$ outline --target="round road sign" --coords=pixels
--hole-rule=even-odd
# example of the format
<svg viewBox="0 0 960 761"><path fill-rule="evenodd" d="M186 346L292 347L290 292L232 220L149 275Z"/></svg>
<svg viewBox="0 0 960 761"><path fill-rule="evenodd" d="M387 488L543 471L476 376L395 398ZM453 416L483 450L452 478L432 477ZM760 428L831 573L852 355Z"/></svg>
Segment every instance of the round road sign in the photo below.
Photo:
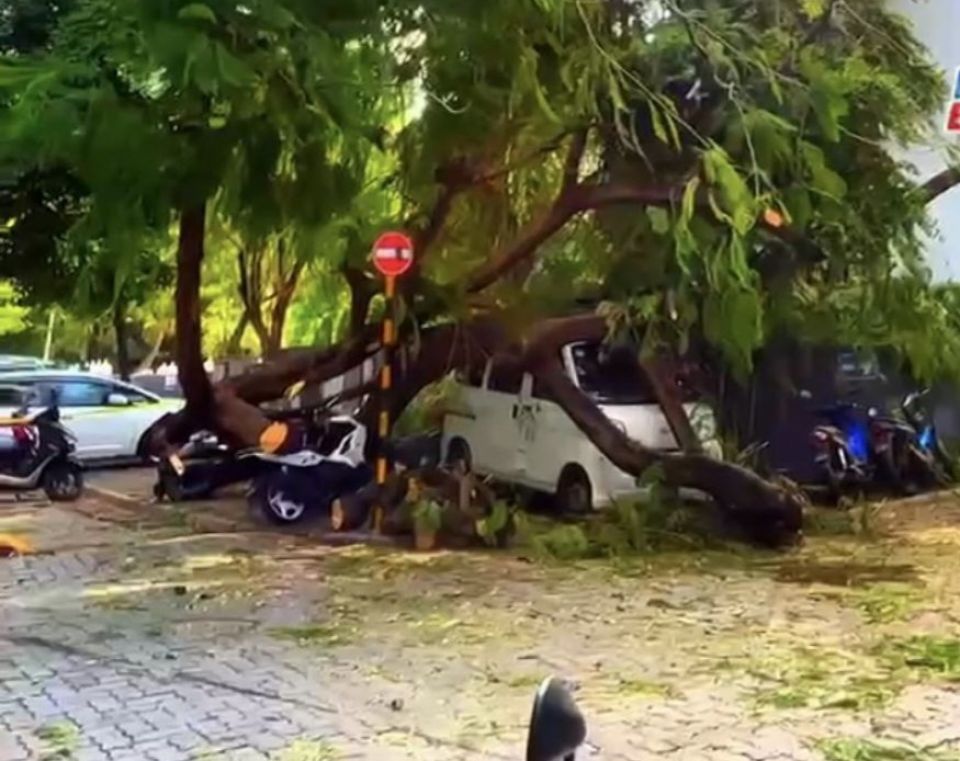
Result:
<svg viewBox="0 0 960 761"><path fill-rule="evenodd" d="M407 272L413 264L413 243L409 236L399 232L389 232L380 236L375 243L373 251L373 262L378 271L388 277L398 277Z"/></svg>

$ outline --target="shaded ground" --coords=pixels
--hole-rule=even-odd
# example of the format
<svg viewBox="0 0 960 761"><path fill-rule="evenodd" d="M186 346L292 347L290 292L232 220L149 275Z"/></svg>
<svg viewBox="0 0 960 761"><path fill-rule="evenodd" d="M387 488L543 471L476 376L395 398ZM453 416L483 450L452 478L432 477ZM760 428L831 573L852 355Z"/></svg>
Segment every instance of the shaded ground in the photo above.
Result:
<svg viewBox="0 0 960 761"><path fill-rule="evenodd" d="M520 758L533 690L543 676L555 672L575 680L591 729L591 754L607 759L827 759L833 761L956 758L960 745L960 656L957 554L960 549L960 502L951 496L936 502L862 511L856 517L859 536L819 536L788 556L744 552L702 552L556 566L528 563L510 554L412 554L360 548L324 549L304 539L264 532L235 506L231 531L197 518L199 509L123 508L91 499L76 510L0 504L0 531L30 536L39 554L0 562L0 758L157 759ZM883 527L897 531L893 537L863 538ZM206 525L211 534L188 533L187 526Z"/></svg>

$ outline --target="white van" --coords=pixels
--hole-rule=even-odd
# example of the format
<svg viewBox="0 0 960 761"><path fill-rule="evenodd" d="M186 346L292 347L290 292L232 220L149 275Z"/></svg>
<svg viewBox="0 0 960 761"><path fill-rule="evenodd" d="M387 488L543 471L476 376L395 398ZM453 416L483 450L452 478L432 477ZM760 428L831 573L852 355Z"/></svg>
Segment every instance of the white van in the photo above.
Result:
<svg viewBox="0 0 960 761"><path fill-rule="evenodd" d="M641 496L644 492L637 479L614 466L575 425L558 404L545 397L531 376L509 358L493 358L468 378L461 378L455 402L444 418L443 449L446 462L506 482L555 495L557 508L565 512L584 512L608 505L617 500ZM601 361L601 346L595 343L573 343L562 349L562 361L570 377L623 432L649 448L675 452L679 446L646 377L635 362L623 363L614 371ZM687 402L684 406L707 455L722 457L714 412L703 402Z"/></svg>

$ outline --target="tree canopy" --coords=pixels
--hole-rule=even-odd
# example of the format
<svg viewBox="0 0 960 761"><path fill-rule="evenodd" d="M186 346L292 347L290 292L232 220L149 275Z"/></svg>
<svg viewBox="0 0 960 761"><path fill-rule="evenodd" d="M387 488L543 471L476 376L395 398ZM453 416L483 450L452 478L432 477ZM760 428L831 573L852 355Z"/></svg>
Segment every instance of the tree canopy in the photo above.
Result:
<svg viewBox="0 0 960 761"><path fill-rule="evenodd" d="M332 327L296 332L308 339L361 336L376 304L366 256L378 227L403 225L416 236L419 263L405 285L404 336L416 340L423 330L488 319L514 335L543 317L571 313L583 299L598 303L609 328L639 330L649 348L703 346L742 376L750 371L755 352L778 332L862 346L893 346L924 376L960 373L953 298L930 286L921 249L929 198L956 183L955 172L925 186L896 155L895 146L935 142L946 84L907 22L880 0L489 0L479 3L432 0L350 0L334 4L295 0L87 0L55 16L49 36L6 54L0 70L0 165L22 176L66 176L80 188L81 203L56 251L93 250L123 282L133 277L143 252L160 251L167 235L177 239L177 323L181 377L196 414L210 394L199 368L202 264L206 248L233 250L243 323L254 326L264 350L278 349L294 291L323 295L317 320ZM934 351L920 333L940 340Z"/></svg>

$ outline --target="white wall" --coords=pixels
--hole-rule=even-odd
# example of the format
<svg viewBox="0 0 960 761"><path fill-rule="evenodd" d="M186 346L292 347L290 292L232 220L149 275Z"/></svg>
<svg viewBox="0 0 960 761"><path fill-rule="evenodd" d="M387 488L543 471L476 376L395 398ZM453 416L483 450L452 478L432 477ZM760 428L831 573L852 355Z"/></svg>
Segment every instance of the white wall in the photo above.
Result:
<svg viewBox="0 0 960 761"><path fill-rule="evenodd" d="M915 26L918 37L927 45L936 61L947 73L948 78L952 81L960 64L960 0L891 0L891 6L911 19ZM940 238L929 242L929 263L936 279L960 281L960 186L938 198L930 208L940 230ZM946 167L941 146L929 146L908 151L906 158L917 166L923 181ZM946 125L947 104L945 100L941 124ZM945 145L948 137L944 131L943 136Z"/></svg>

